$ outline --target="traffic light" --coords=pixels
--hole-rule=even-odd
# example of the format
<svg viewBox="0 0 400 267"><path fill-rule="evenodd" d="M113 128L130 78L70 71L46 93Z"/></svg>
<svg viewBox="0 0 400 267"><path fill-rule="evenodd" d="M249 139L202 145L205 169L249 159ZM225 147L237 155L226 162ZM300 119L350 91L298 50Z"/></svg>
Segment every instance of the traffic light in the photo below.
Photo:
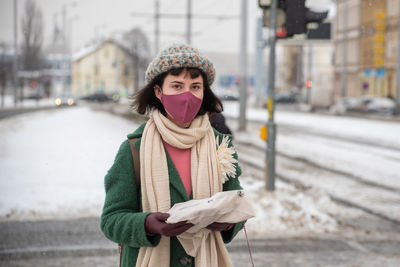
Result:
<svg viewBox="0 0 400 267"><path fill-rule="evenodd" d="M296 34L300 34L307 33L307 23L316 23L320 24L328 15L328 11L324 12L315 12L311 10L305 6L305 0L278 0L278 9L282 10L285 14L284 18L284 22L282 26L283 30L278 23L278 30L279 36L276 37L280 38L291 37ZM268 17L269 15L270 4L271 0L259 0L259 6L264 9L264 16L264 21L268 21L268 18L265 18L266 14Z"/></svg>
<svg viewBox="0 0 400 267"><path fill-rule="evenodd" d="M308 8L305 7L305 0L287 0L285 3L286 21L285 25L287 37L291 37L295 34L301 34L307 32L307 23L320 23L328 16L328 11L324 12L316 12L312 11Z"/></svg>

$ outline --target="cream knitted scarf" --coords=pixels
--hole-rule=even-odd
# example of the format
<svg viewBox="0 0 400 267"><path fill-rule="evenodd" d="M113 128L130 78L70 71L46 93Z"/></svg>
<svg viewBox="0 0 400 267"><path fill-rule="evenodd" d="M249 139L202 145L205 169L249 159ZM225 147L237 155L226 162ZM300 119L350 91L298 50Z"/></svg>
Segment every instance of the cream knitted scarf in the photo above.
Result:
<svg viewBox="0 0 400 267"><path fill-rule="evenodd" d="M198 116L192 122L189 128L181 128L176 125L157 110L154 109L145 127L141 140L140 161L142 204L144 212L167 212L170 208L169 176L166 155L162 140L175 147L183 149L191 148L191 174L193 198L198 199L207 198L222 190L222 180L217 159L215 137L209 121L208 115ZM228 253L219 232L202 229L197 234L184 233L177 237L188 254L195 257L195 267L228 267L232 266ZM162 236L159 245L153 248L144 246L140 248L136 266L143 267L168 267L170 262L170 237ZM201 243L195 249L190 241L193 237Z"/></svg>

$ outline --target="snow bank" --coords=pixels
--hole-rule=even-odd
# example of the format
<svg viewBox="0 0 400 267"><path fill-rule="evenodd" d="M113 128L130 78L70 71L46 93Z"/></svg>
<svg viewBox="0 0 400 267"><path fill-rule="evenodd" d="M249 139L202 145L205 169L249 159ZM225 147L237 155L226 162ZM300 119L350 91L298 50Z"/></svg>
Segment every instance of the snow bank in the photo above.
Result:
<svg viewBox="0 0 400 267"><path fill-rule="evenodd" d="M327 195L314 189L306 193L299 190L288 184L276 181L276 192L269 192L265 190L265 182L247 176L240 179L243 188L248 191L255 204L257 216L247 221L246 228L249 235L256 238L260 233L274 233L279 232L300 234L306 232L331 232L336 230L338 225L335 219L326 212L337 210L337 206L333 203Z"/></svg>

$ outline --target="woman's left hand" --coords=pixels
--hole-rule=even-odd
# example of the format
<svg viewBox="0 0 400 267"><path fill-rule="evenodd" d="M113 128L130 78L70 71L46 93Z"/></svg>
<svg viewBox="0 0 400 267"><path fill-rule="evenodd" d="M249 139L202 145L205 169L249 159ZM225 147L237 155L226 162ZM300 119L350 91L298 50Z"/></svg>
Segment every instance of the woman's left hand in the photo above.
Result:
<svg viewBox="0 0 400 267"><path fill-rule="evenodd" d="M235 224L227 223L223 223L215 222L205 227L208 229L214 231L226 231L231 229L234 225Z"/></svg>

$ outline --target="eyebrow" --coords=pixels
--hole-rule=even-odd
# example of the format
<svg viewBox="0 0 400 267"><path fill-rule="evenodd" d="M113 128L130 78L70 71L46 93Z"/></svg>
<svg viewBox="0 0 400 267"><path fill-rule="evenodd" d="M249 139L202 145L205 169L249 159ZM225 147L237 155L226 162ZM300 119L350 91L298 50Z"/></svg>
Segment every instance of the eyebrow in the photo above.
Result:
<svg viewBox="0 0 400 267"><path fill-rule="evenodd" d="M185 82L175 81L171 81L171 83L185 84L183 83ZM200 84L200 85L204 83L199 82L195 82L192 84Z"/></svg>

